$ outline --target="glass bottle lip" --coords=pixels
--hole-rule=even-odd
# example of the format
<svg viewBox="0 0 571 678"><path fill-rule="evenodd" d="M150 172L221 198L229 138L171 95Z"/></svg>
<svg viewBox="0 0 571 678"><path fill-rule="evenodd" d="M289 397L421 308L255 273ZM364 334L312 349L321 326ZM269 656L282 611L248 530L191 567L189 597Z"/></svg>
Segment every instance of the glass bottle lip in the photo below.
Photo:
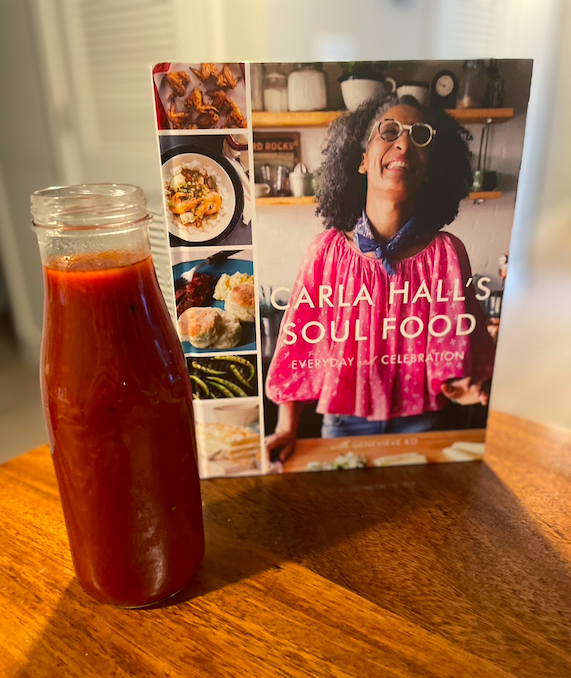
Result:
<svg viewBox="0 0 571 678"><path fill-rule="evenodd" d="M51 229L59 231L111 230L143 226L152 220L147 208L147 204L143 190L135 185L123 184L99 183L51 187L34 192L31 197L32 225L34 229Z"/></svg>

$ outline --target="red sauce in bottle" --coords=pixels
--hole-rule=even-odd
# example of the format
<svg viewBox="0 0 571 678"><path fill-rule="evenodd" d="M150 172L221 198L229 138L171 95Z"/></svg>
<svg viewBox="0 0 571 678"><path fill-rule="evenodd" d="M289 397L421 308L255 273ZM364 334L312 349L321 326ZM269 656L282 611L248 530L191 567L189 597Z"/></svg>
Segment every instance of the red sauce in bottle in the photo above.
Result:
<svg viewBox="0 0 571 678"><path fill-rule="evenodd" d="M87 259L80 256L57 258L44 267L45 307L42 353L42 392L49 435L74 566L81 585L95 600L121 606L140 606L159 601L177 592L194 576L202 563L204 548L203 525L190 387L181 348L158 285L151 257L136 261L137 256L112 252Z"/></svg>

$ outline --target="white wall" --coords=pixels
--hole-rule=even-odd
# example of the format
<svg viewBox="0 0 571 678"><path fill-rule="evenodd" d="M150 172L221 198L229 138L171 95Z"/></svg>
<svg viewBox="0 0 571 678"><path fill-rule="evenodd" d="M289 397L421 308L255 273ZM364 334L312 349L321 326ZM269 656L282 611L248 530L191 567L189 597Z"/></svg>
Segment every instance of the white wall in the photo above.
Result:
<svg viewBox="0 0 571 678"><path fill-rule="evenodd" d="M554 41L549 62L545 65L546 81L539 80L544 97L537 102L537 107L541 109L528 136L531 148L525 159L530 169L538 164L541 171L536 173L536 210L529 210L527 200L518 201L518 211L527 211L520 217L516 236L521 236L522 247L517 249L513 267L507 281L494 387L491 406L501 411L548 425L571 429L571 132L569 125L571 114L571 4L565 2L557 19L561 30L560 41Z"/></svg>
<svg viewBox="0 0 571 678"><path fill-rule="evenodd" d="M43 307L42 274L36 239L30 228L30 194L33 190L57 183L57 176L46 118L46 106L42 94L42 88L27 3L16 0L6 0L0 4L0 62L4 65L0 70L0 90L2 98L2 109L0 115L0 253L12 308L19 308L14 317L17 331L24 353L35 356L39 347Z"/></svg>

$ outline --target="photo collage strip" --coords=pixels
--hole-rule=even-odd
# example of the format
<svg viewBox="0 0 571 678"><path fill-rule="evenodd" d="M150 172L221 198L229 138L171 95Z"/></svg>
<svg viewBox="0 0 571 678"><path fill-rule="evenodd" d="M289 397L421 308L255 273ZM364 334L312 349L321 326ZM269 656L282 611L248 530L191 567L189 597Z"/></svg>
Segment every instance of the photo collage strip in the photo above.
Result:
<svg viewBox="0 0 571 678"><path fill-rule="evenodd" d="M200 472L202 478L261 474L269 472L261 454L260 408L261 387L258 350L260 331L257 309L252 230L253 164L247 65L239 63L194 64L160 63L153 68L153 78L164 197L164 212L168 233L178 331L186 359L193 394Z"/></svg>

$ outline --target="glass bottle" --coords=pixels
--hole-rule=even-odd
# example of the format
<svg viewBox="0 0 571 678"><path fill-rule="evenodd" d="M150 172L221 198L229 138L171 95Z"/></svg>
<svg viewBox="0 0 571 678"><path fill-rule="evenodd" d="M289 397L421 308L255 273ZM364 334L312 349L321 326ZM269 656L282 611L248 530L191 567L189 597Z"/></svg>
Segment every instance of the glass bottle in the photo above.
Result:
<svg viewBox="0 0 571 678"><path fill-rule="evenodd" d="M143 190L129 185L96 184L46 189L32 194L31 209L43 266L45 295L40 374L44 411L74 567L81 586L96 600L122 607L141 607L167 598L179 591L193 578L202 563L204 547L203 525L190 386L183 353L157 282L148 239L149 216Z"/></svg>
<svg viewBox="0 0 571 678"><path fill-rule="evenodd" d="M505 94L505 81L501 76L498 69L497 60L491 58L488 70L488 106L491 108L500 108L503 106Z"/></svg>
<svg viewBox="0 0 571 678"><path fill-rule="evenodd" d="M264 82L264 108L266 111L276 113L288 110L288 99L287 76L278 72L273 71L267 73Z"/></svg>
<svg viewBox="0 0 571 678"><path fill-rule="evenodd" d="M486 97L488 90L488 75L483 60L465 61L464 69L459 82L457 98L457 108L462 109L471 109L482 108L487 104Z"/></svg>
<svg viewBox="0 0 571 678"><path fill-rule="evenodd" d="M264 107L263 97L264 93L264 85L263 64L259 63L250 63L250 70L251 92L251 105L253 111L262 111Z"/></svg>

